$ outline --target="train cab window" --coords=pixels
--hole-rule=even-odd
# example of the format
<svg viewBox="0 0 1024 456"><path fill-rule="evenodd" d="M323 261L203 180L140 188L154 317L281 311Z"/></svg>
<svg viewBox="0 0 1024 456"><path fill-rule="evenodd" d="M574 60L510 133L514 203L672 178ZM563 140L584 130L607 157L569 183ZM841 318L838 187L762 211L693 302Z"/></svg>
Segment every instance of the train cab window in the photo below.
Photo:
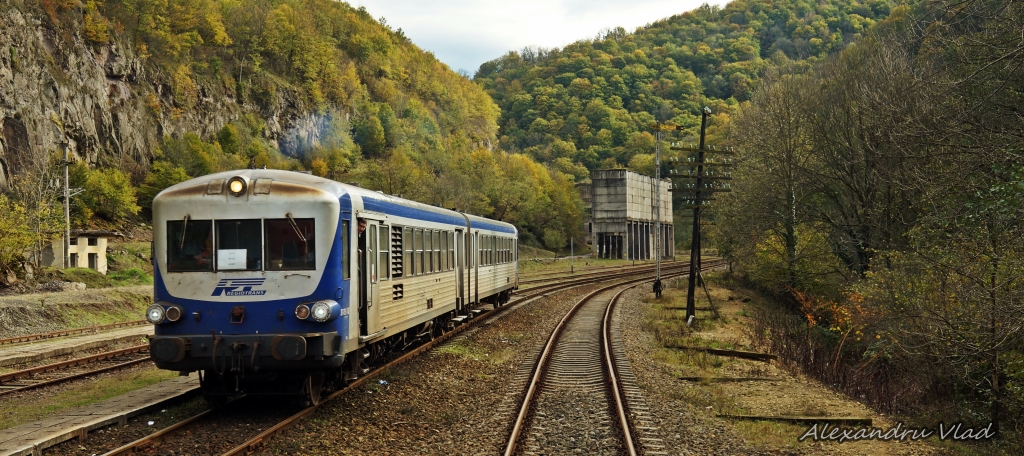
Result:
<svg viewBox="0 0 1024 456"><path fill-rule="evenodd" d="M404 275L407 277L415 275L414 247L413 234L413 228L409 227L405 227L404 230L403 241L404 255Z"/></svg>
<svg viewBox="0 0 1024 456"><path fill-rule="evenodd" d="M350 220L342 220L341 236L342 256L342 275L344 280L350 280L350 248L348 243L349 239L349 230Z"/></svg>
<svg viewBox="0 0 1024 456"><path fill-rule="evenodd" d="M169 272L214 271L213 232L213 224L211 220L193 220L186 218L182 220L167 221L167 267Z"/></svg>
<svg viewBox="0 0 1024 456"><path fill-rule="evenodd" d="M379 260L377 269L380 280L388 280L391 272L389 263L390 251L390 231L388 227L382 224L379 228L379 243L378 256Z"/></svg>
<svg viewBox="0 0 1024 456"><path fill-rule="evenodd" d="M217 220L215 224L216 246L216 269L221 271L228 270L262 270L261 220Z"/></svg>
<svg viewBox="0 0 1024 456"><path fill-rule="evenodd" d="M267 270L315 270L315 244L314 219L310 218L302 219L286 218L288 219L265 219L265 238Z"/></svg>

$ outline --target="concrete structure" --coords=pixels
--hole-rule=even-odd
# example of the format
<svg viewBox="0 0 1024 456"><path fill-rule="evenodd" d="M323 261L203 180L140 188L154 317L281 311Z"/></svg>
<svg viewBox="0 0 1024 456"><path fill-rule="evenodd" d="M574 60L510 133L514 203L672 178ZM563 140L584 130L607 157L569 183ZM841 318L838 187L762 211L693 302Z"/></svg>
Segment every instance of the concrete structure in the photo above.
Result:
<svg viewBox="0 0 1024 456"><path fill-rule="evenodd" d="M672 211L671 184L670 179L661 179L660 211L661 233L655 233L655 179L626 169L608 169L591 171L592 235L595 251L600 258L636 259L641 260L652 259L655 254L655 236L660 236L661 255L664 259L674 257L674 231Z"/></svg>
<svg viewBox="0 0 1024 456"><path fill-rule="evenodd" d="M578 184L574 184L581 197L584 206L583 225L582 230L584 237L583 242L589 245L593 243L592 228L592 198L591 183L580 183Z"/></svg>
<svg viewBox="0 0 1024 456"><path fill-rule="evenodd" d="M70 267L91 268L103 274L107 273L107 264L106 255L108 239L118 237L124 237L121 233L115 231L97 230L72 230L69 249L70 257ZM46 247L42 251L42 266L63 267L63 238L56 238Z"/></svg>

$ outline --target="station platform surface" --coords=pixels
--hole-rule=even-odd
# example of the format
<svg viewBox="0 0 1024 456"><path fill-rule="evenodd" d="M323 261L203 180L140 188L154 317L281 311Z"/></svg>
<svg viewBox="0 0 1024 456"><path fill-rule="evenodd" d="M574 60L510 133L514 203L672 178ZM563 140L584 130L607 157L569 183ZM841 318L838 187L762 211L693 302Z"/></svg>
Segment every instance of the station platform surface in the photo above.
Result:
<svg viewBox="0 0 1024 456"><path fill-rule="evenodd" d="M61 412L55 416L31 423L25 424L0 431L0 456L17 455L41 455L44 449L76 437L85 439L89 431L115 424L127 424L127 420L157 407L164 401L199 388L199 381L196 373L186 377L179 377L94 404Z"/></svg>
<svg viewBox="0 0 1024 456"><path fill-rule="evenodd" d="M145 336L153 332L152 324L127 328L118 329L85 335L79 335L0 347L0 367L4 367L59 356L66 355L95 348L99 348L122 342L130 342L134 341L138 344L146 343Z"/></svg>

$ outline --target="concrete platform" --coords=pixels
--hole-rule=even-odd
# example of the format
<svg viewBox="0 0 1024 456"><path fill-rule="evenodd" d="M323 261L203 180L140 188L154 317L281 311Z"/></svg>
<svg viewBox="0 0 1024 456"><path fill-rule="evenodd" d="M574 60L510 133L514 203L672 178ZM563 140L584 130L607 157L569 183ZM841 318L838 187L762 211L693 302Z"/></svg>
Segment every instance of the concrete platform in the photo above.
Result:
<svg viewBox="0 0 1024 456"><path fill-rule="evenodd" d="M76 437L84 439L89 431L115 424L126 425L128 419L160 406L162 402L182 394L197 391L199 387L198 376L194 374L188 377L180 377L91 405L62 412L57 416L0 431L0 456L15 455L30 455L41 456L44 449L58 444Z"/></svg>
<svg viewBox="0 0 1024 456"><path fill-rule="evenodd" d="M69 337L10 346L0 348L0 367L36 361L57 356L66 355L86 350L108 346L121 342L134 342L139 345L145 343L145 336L154 332L151 325L140 326L87 335Z"/></svg>

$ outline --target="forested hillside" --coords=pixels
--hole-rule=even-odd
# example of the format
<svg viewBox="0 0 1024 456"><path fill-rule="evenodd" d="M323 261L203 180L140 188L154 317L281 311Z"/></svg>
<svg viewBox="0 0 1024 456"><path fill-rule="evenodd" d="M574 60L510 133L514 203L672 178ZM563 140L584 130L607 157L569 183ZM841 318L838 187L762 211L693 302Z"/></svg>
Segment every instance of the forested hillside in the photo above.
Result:
<svg viewBox="0 0 1024 456"><path fill-rule="evenodd" d="M501 109L499 137L502 147L522 152L583 179L595 167L627 166L642 172L653 172L654 139L648 126L657 121L686 126L692 136L700 124L700 107L710 105L717 117L715 125L727 125L729 113L738 102L749 99L762 70L792 60L809 65L861 37L866 30L889 14L891 4L884 0L861 2L854 0L817 1L805 0L738 0L722 8L706 6L650 24L630 34L621 28L601 33L596 39L576 42L560 50L524 49L483 64L474 79L486 89Z"/></svg>
<svg viewBox="0 0 1024 456"><path fill-rule="evenodd" d="M43 0L0 3L1 74L10 74L14 82L0 82L0 171L0 186L10 194L3 207L18 214L33 241L10 248L3 262L18 263L18 251L57 234L62 223L55 189L47 185L57 177L59 143L66 139L75 162L70 184L86 189L84 196L73 199L74 224L117 226L146 211L155 193L175 182L216 171L252 166L303 170L393 194L515 223L524 231L526 242L558 249L580 228L581 209L571 178L522 156L508 154L496 148L498 109L484 90L419 48L400 31L345 3L325 0Z"/></svg>
<svg viewBox="0 0 1024 456"><path fill-rule="evenodd" d="M885 410L903 414L920 423L966 421L999 430L1002 438L977 450L989 454L1018 454L1024 443L1024 182L1024 117L1021 113L1024 90L1024 10L1019 3L1007 1L979 2L923 1L903 5L836 56L808 66L782 65L769 69L733 119L728 137L742 152L733 179L733 193L722 195L711 239L751 282L791 305L794 314L784 318L762 317L759 331L767 334L774 351L789 353L807 372Z"/></svg>

